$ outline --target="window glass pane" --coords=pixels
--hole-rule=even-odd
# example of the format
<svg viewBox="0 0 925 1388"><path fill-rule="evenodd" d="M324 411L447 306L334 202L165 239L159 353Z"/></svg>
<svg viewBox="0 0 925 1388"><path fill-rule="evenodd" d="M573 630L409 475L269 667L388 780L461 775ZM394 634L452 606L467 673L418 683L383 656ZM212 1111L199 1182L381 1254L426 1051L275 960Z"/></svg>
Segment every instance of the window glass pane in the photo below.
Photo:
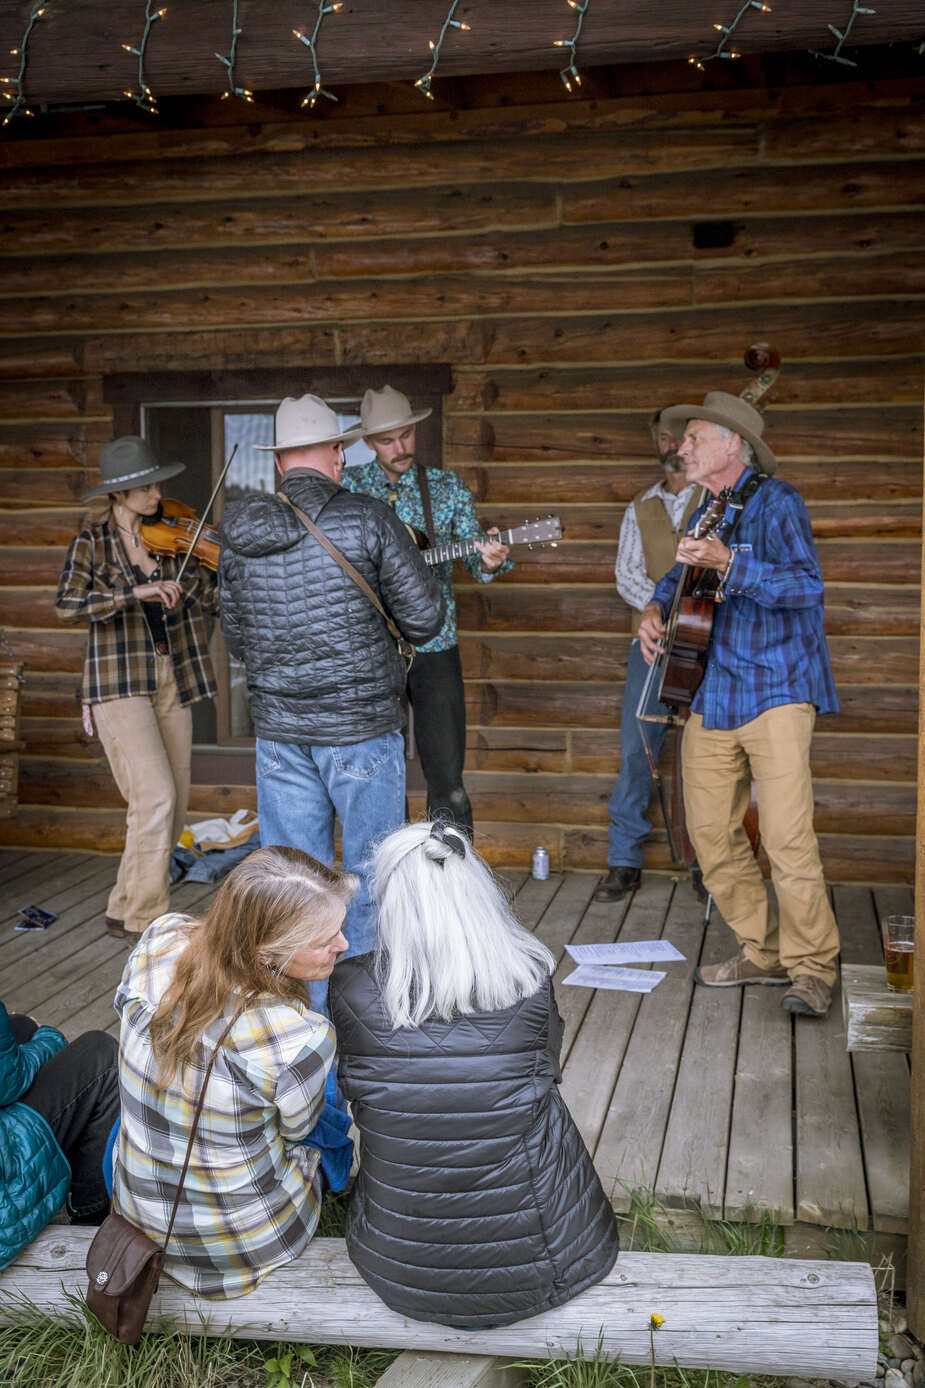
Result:
<svg viewBox="0 0 925 1388"><path fill-rule="evenodd" d="M227 413L224 417L224 446L226 459L237 444L237 452L227 474L224 491L227 503L257 492L271 492L275 490L275 474L274 457L271 452L259 452L254 444L272 445L274 441L274 414L270 412L250 413Z"/></svg>
<svg viewBox="0 0 925 1388"><path fill-rule="evenodd" d="M340 428L347 429L360 424L359 401L328 401L336 412ZM359 466L375 459L375 452L360 438L345 448L345 468Z"/></svg>

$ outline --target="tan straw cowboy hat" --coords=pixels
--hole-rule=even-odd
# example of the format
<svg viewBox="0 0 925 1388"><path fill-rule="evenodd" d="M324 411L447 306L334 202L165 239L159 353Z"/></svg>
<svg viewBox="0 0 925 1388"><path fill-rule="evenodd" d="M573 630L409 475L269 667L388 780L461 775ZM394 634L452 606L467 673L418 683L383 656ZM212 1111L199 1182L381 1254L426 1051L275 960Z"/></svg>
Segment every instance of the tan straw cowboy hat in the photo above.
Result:
<svg viewBox="0 0 925 1388"><path fill-rule="evenodd" d="M369 436L403 428L429 417L432 413L431 407L414 413L408 398L400 392L387 385L380 390L367 389L361 403L362 435Z"/></svg>
<svg viewBox="0 0 925 1388"><path fill-rule="evenodd" d="M118 438L101 448L98 461L103 483L83 495L82 500L86 501L94 497L145 486L170 478L184 471L186 466L180 462L161 466L147 442L139 436L128 435Z"/></svg>
<svg viewBox="0 0 925 1388"><path fill-rule="evenodd" d="M263 451L278 452L288 449L335 442L352 443L361 437L363 431L358 425L345 430L341 427L336 414L322 399L309 393L299 398L288 397L282 401L276 412L275 429L276 441L271 445L253 444L254 448Z"/></svg>
<svg viewBox="0 0 925 1388"><path fill-rule="evenodd" d="M684 426L692 419L700 419L726 427L746 441L754 449L759 467L768 476L776 471L777 461L774 454L763 440L764 418L756 408L740 396L721 391L707 393L702 405L685 404L669 407L662 412L661 421L680 439Z"/></svg>

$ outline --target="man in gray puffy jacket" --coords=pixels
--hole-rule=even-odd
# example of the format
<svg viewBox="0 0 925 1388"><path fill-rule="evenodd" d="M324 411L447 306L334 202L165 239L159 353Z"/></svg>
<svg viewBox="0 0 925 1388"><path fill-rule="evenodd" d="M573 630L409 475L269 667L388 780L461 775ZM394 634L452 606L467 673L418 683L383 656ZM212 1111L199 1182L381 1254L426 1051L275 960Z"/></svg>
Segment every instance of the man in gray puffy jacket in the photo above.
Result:
<svg viewBox="0 0 925 1388"><path fill-rule="evenodd" d="M405 665L379 611L306 528L286 498L308 516L364 578L409 643L420 646L442 628L445 604L441 589L403 525L385 503L341 489L344 444L358 437L359 429L343 431L334 412L316 396L284 399L276 414L275 462L282 479L279 494L257 494L227 508L221 527L220 606L223 632L230 652L245 663L254 731L261 842L299 847L324 863L333 862L335 814L341 821L344 869L360 876L361 887L350 906L344 928L352 956L375 946L375 923L363 870L373 843L404 821L405 771L402 736ZM309 985L313 1006L324 1008L327 982Z"/></svg>

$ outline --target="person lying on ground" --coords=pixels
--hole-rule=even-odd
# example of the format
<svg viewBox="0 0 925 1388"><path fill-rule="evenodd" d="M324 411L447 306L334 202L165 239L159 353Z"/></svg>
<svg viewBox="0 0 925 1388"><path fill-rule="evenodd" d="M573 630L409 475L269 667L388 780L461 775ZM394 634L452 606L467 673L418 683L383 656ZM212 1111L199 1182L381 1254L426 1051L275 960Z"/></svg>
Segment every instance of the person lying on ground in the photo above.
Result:
<svg viewBox="0 0 925 1388"><path fill-rule="evenodd" d="M189 1290L207 1297L235 1297L251 1291L267 1273L299 1256L317 1228L322 1192L318 1150L300 1144L324 1112L326 1079L334 1058L335 1035L327 1019L310 1010L305 983L329 977L338 956L348 947L341 928L357 879L325 866L297 849L276 846L258 849L230 872L202 921L170 913L151 924L130 958L114 1001L121 1018L119 1056L123 1109L113 1173L113 1209L158 1242L165 1236L206 1067L229 1022L235 1019L214 1063L166 1257L164 1271Z"/></svg>
<svg viewBox="0 0 925 1388"><path fill-rule="evenodd" d="M559 1092L562 1027L549 977L555 961L547 948L518 924L498 884L461 830L442 823L406 824L381 842L374 859L373 896L379 910L379 949L341 962L330 989L330 1011L338 1036L339 1079L360 1134L360 1167L348 1210L346 1236L349 1255L365 1280L391 1309L410 1318L470 1329L506 1325L562 1304L609 1273L618 1253L617 1224L587 1150Z"/></svg>
<svg viewBox="0 0 925 1388"><path fill-rule="evenodd" d="M88 1031L69 1044L63 1034L53 1027L39 1025L33 1017L9 1013L0 1001L0 1269L10 1263L65 1205L72 1224L100 1225L108 1212L109 1202L102 1174L102 1159L107 1138L119 1111L116 1040L101 1031Z"/></svg>

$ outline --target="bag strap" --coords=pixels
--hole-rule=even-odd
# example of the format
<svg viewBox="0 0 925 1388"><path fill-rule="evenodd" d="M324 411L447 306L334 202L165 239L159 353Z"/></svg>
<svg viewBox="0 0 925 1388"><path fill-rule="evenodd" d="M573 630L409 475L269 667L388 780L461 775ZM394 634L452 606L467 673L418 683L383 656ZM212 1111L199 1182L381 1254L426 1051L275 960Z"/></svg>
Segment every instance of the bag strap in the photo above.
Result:
<svg viewBox="0 0 925 1388"><path fill-rule="evenodd" d="M433 547L436 543L436 533L433 516L430 489L426 468L419 462L416 466L416 473L425 519L429 544Z"/></svg>
<svg viewBox="0 0 925 1388"><path fill-rule="evenodd" d="M401 633L366 580L302 509L297 506L283 492L276 493L295 513L308 531L322 546L344 572L364 594L380 614L388 630L401 649L407 644Z"/></svg>
<svg viewBox="0 0 925 1388"><path fill-rule="evenodd" d="M235 1014L223 1032L214 1049L207 1066L194 1115L185 1157L163 1246L165 1252L172 1232L191 1156L193 1144L197 1130L204 1102L206 1089L216 1057L224 1042L243 1011L243 1006Z"/></svg>

